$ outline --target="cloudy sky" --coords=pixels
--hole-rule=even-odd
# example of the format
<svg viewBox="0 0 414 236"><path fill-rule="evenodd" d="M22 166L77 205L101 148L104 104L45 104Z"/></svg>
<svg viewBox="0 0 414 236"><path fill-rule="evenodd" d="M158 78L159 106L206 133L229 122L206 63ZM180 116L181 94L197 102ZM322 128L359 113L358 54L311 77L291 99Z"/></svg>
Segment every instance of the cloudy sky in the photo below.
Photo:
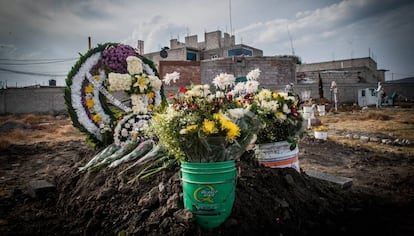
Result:
<svg viewBox="0 0 414 236"><path fill-rule="evenodd" d="M210 0L206 1L188 0L56 0L0 0L0 87L7 82L8 86L23 86L35 84L47 85L48 79L56 79L59 85L65 85L65 76L81 54L86 53L88 46L88 36L92 37L92 45L108 42L118 42L128 44L135 47L138 39L145 40L145 53L158 51L165 46L169 46L169 39L176 38L183 42L185 36L198 34L198 41L204 41L204 32L219 30L234 33L237 43L242 43L264 50L264 56L285 55L294 53L300 57L304 63L309 63L371 56L376 60L380 69L387 69L386 76L388 80L414 76L414 1L410 0L233 0Z"/></svg>

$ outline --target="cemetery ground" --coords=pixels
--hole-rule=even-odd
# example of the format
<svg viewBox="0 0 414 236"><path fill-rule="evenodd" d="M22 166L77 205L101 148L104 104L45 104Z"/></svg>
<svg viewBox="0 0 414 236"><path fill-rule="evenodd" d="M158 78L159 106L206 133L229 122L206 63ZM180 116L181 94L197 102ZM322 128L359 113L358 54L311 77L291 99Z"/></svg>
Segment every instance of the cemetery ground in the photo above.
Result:
<svg viewBox="0 0 414 236"><path fill-rule="evenodd" d="M414 235L414 109L386 108L381 110L341 109L338 113L328 112L326 116L317 118L330 128L327 141L313 139L312 130L307 130L307 135L299 143L299 161L302 173L289 168L283 169L268 169L261 167L247 154L237 163L239 174L236 186L236 198L232 213L228 220L218 228L210 231L199 229L190 213L183 210L180 179L177 172L179 167L175 166L148 179L132 184L126 184L137 173L137 169L119 175L128 164L122 165L117 168L79 174L76 169L91 159L95 152L87 146L83 135L71 125L69 118L64 115L54 116L46 115L0 116L0 235L302 235ZM311 177L307 173L312 171L352 179L352 186L345 186Z"/></svg>

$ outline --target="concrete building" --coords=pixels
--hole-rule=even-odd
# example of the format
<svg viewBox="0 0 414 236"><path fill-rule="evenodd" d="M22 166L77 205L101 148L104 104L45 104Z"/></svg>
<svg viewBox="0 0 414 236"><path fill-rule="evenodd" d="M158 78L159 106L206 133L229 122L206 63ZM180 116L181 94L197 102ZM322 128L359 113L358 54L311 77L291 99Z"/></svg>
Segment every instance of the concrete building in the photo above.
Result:
<svg viewBox="0 0 414 236"><path fill-rule="evenodd" d="M329 100L332 100L332 95L330 89L332 81L336 82L338 88L339 100L340 102L353 103L358 101L358 91L362 89L372 89L376 88L379 81L384 82L386 70L377 68L377 64L370 56L365 58L359 58L322 62L297 65L296 70L295 86L296 90L299 94L307 91L311 93L311 97L315 99L320 97L319 90L319 77L321 80L324 93L323 96Z"/></svg>
<svg viewBox="0 0 414 236"><path fill-rule="evenodd" d="M199 43L197 35L185 36L185 42L181 42L176 39L170 39L170 47L164 47L161 51L142 54L146 57L152 60L157 67L160 63L160 61L201 61L211 59L215 59L236 56L263 56L263 51L244 44L235 44L235 39L234 35L231 36L227 33L222 34L220 30L212 32L206 32L204 36L205 41ZM140 40L140 46L143 46L143 42Z"/></svg>
<svg viewBox="0 0 414 236"><path fill-rule="evenodd" d="M387 70L377 68L377 64L370 56L365 58L348 59L333 61L304 64L297 65L296 70L296 81L298 84L305 83L312 83L317 82L320 75L324 81L330 84L332 80L338 83L371 83L384 82L385 78L385 71Z"/></svg>

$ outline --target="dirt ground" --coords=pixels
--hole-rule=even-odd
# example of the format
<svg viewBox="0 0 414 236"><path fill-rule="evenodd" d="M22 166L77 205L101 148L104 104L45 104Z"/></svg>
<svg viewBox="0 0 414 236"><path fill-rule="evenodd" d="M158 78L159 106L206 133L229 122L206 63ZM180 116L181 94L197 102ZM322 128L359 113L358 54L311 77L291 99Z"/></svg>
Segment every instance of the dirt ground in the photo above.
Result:
<svg viewBox="0 0 414 236"><path fill-rule="evenodd" d="M80 173L76 170L94 156L95 152L86 145L83 135L71 127L70 121L65 115L55 116L46 115L0 116L0 235L300 235L414 235L414 110L408 109L387 108L380 111L373 109L364 112L357 110L330 112L324 117L316 117L329 128L328 141L314 139L312 130L307 130L307 134L299 143L299 158L301 174L290 168L280 169L270 169L259 166L247 152L237 164L239 171L236 188L236 198L231 215L220 227L212 230L199 229L191 213L183 209L182 189L178 173L178 166L132 185L127 183L139 170L118 175L128 164L95 172ZM308 175L308 171L316 171L352 179L352 187L344 188L337 184L313 178ZM357 138L355 135L378 138L377 143ZM50 184L35 193L33 184ZM381 140L392 140L393 143L383 144ZM409 140L402 144L394 140Z"/></svg>

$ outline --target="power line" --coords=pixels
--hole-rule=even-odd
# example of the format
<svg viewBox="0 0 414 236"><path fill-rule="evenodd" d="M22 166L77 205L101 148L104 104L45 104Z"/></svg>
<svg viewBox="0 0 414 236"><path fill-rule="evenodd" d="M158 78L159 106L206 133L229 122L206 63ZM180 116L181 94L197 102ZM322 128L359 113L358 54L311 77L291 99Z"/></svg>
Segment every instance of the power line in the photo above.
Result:
<svg viewBox="0 0 414 236"><path fill-rule="evenodd" d="M76 60L80 58L66 58L44 59L18 59L4 58L0 58L0 61L20 61L24 62L29 61L67 61Z"/></svg>
<svg viewBox="0 0 414 236"><path fill-rule="evenodd" d="M41 76L58 77L65 77L68 75L66 74L53 74L37 72L21 71L8 69L0 67L0 71L4 71L19 74L32 75L37 76Z"/></svg>
<svg viewBox="0 0 414 236"><path fill-rule="evenodd" d="M4 63L0 62L0 65L31 65L48 64L52 64L66 62L71 61L69 60L62 60L58 61L53 61L37 62L33 62L11 63Z"/></svg>

